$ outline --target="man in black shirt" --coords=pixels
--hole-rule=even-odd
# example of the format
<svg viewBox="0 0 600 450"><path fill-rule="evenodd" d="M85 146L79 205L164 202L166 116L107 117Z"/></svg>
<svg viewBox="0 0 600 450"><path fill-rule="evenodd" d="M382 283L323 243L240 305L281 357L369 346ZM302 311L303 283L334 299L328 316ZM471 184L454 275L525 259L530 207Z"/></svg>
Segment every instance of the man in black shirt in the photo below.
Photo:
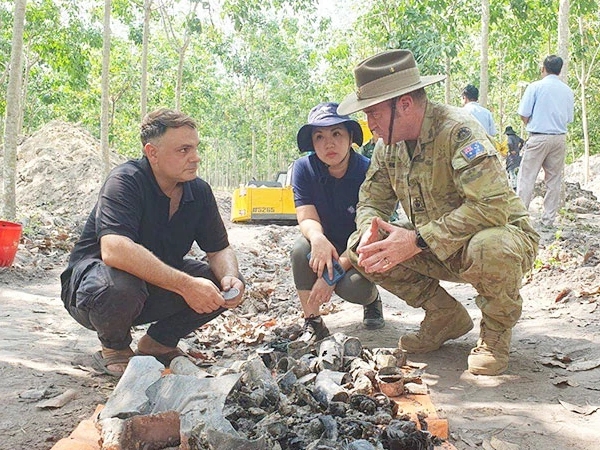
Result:
<svg viewBox="0 0 600 450"><path fill-rule="evenodd" d="M61 274L62 298L68 313L83 326L96 332L103 348L93 357L106 373L117 376L122 374L132 353L130 327L140 324L152 323L138 343L137 354L154 356L165 365L183 352L176 346L180 339L219 315L227 308L235 308L241 303L245 284L239 272L237 258L231 247L210 186L196 175L199 158L197 151L199 140L195 122L188 116L174 110L160 109L147 115L140 126L144 157L117 166L107 178L81 235L72 252L67 269ZM195 241L207 255L207 262L184 258ZM238 294L226 302L221 292L237 289Z"/></svg>

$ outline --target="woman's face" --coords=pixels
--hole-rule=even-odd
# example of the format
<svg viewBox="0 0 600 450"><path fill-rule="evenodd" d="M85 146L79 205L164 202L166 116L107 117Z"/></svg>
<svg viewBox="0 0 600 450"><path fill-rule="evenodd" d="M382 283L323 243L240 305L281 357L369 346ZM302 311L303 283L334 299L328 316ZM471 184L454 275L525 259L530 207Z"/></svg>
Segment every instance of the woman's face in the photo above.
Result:
<svg viewBox="0 0 600 450"><path fill-rule="evenodd" d="M338 124L327 127L313 127L312 132L312 141L317 157L324 163L330 166L338 164L345 159L349 151L351 143L351 136L344 124Z"/></svg>

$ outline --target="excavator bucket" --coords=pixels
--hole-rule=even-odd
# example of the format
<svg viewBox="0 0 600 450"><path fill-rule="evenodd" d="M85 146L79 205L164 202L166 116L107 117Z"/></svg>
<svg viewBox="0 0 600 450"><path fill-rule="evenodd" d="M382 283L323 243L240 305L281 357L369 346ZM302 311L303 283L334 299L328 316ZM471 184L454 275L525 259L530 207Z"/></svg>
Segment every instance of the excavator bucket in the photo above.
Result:
<svg viewBox="0 0 600 450"><path fill-rule="evenodd" d="M231 221L236 222L259 221L296 221L296 213L292 188L289 184L289 179L290 171L280 173L277 178L280 181L272 181L252 182L245 186L241 186L233 191L232 195L231 212Z"/></svg>

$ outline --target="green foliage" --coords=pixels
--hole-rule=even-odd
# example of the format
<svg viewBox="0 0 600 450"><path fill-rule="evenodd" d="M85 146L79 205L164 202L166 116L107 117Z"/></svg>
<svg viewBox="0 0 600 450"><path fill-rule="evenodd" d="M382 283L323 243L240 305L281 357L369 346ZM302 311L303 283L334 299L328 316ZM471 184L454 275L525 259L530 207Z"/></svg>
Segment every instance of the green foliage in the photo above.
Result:
<svg viewBox="0 0 600 450"><path fill-rule="evenodd" d="M466 83L479 83L480 2L465 0L351 0L340 6L339 17L321 17L316 0L225 0L219 3L196 0L164 0L176 36L191 36L184 63L180 108L197 120L201 137L202 175L217 186L234 186L253 177L269 179L299 156L296 146L296 133L314 104L327 100L339 102L354 89L353 67L364 58L387 48L410 48L416 56L422 74L449 73L452 104L458 105L460 92ZM26 134L54 119L80 122L99 138L102 31L102 4L70 0L28 0L26 33L26 97L23 125ZM490 2L489 69L489 106L499 127L521 125L515 113L525 85L539 78L540 63L546 54L556 53L558 2L551 0L506 0ZM110 145L129 157L139 157L140 80L143 0L112 0L112 25L110 81ZM578 98L575 123L570 127L569 143L574 159L583 152L580 99L576 72L583 63L588 68L594 57L600 25L597 0L571 1L570 82ZM168 38L155 2L152 14L148 61L148 109L175 106L178 55ZM597 63L589 75L586 94L592 154L600 152L600 105L596 100L600 87L600 69ZM0 0L0 89L5 90L12 35L12 1ZM429 96L437 100L443 100L443 84L428 87ZM4 114L6 106L4 96L0 96L0 114ZM584 18L583 34L579 32L577 17Z"/></svg>

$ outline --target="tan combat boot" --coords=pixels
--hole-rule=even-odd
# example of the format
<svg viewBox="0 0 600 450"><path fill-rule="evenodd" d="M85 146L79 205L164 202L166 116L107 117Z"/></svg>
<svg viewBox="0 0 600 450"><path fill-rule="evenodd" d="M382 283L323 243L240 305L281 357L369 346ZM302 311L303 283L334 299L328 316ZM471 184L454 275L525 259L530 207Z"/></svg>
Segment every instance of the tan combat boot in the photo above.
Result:
<svg viewBox="0 0 600 450"><path fill-rule="evenodd" d="M510 340L511 342L512 329L505 329L501 331L496 331L488 328L482 320L480 331L480 337L475 348L472 349L468 358L468 371L477 375L498 375L504 372L508 367Z"/></svg>
<svg viewBox="0 0 600 450"><path fill-rule="evenodd" d="M419 332L413 333L402 336L399 343L400 348L410 353L426 353L439 349L443 343L449 340L458 338L469 332L473 327L473 322L468 312L458 301L454 300L453 304L448 308L429 307L425 305L426 312L424 320L421 322Z"/></svg>

